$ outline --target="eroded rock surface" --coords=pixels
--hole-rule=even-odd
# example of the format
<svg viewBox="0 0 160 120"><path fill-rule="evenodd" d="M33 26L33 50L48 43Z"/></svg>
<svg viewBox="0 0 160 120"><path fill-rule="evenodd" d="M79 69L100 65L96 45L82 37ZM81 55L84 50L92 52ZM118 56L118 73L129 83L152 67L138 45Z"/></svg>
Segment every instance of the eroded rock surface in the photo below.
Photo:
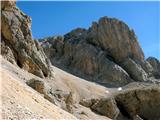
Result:
<svg viewBox="0 0 160 120"><path fill-rule="evenodd" d="M148 85L142 86L136 87L129 86L133 88L126 90L125 90L119 93L115 98L119 108L123 115L127 117L128 118L132 119L137 115L141 118L145 120L146 119L151 120L149 119L158 120L160 117L160 103L158 102L160 99L160 89L159 85Z"/></svg>
<svg viewBox="0 0 160 120"><path fill-rule="evenodd" d="M107 86L122 86L134 81L149 81L149 78L155 76L153 73L153 69L150 63L144 59L144 54L139 44L136 36L133 30L132 30L123 22L114 18L103 17L97 22L93 22L92 26L88 30L80 28L75 29L68 33L63 36L56 36L43 39L40 40L46 54L50 59L53 65L55 65L71 73L89 80L94 81L100 84Z"/></svg>
<svg viewBox="0 0 160 120"><path fill-rule="evenodd" d="M147 57L147 60L153 68L153 72L152 70L154 76L158 79L160 79L160 61L157 59L153 57L149 57L148 59Z"/></svg>
<svg viewBox="0 0 160 120"><path fill-rule="evenodd" d="M7 60L14 64L16 64L20 67L40 77L46 77L51 76L50 62L47 58L41 47L38 42L33 40L32 37L31 28L30 30L31 24L31 19L30 17L26 15L16 7L16 2L14 1L2 1L1 4L2 5L1 10L1 49L2 47L1 53Z"/></svg>
<svg viewBox="0 0 160 120"><path fill-rule="evenodd" d="M94 99L87 100L87 102L81 102L82 105L90 107L91 109L92 110L98 114L103 115L115 120L159 120L160 116L160 103L158 102L160 99L160 92L159 85L142 83L133 83L135 84L131 84L123 88L122 91L117 92L117 93L112 95L112 96L106 98L98 99L92 100Z"/></svg>

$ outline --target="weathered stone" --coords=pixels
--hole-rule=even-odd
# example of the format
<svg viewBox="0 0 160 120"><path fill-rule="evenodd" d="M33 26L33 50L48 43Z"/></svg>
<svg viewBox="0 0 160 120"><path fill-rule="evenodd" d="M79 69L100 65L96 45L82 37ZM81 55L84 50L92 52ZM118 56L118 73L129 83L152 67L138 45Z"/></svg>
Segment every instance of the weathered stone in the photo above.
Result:
<svg viewBox="0 0 160 120"><path fill-rule="evenodd" d="M117 103L118 107L122 114L130 119L134 119L137 114L140 118L145 119L149 119L158 120L158 119L160 116L160 103L158 102L160 98L160 90L158 85L147 85L149 86L141 87L134 87L130 86L130 89L126 90L125 90L121 92L117 95L116 94L115 99Z"/></svg>
<svg viewBox="0 0 160 120"><path fill-rule="evenodd" d="M117 107L115 100L111 98L107 99L100 99L100 100L95 102L93 106L91 106L91 109L99 114L106 116L113 119L116 119L119 113L119 109Z"/></svg>
<svg viewBox="0 0 160 120"><path fill-rule="evenodd" d="M123 22L113 18L103 17L97 22L99 23L94 22L92 26L89 28L88 33L88 40L90 40L90 42L98 46L107 51L107 53L111 56L118 62L118 61L122 61L129 57L133 58L133 59L141 61L144 60L144 55L142 50L141 47L140 47L136 37L134 31L129 29L129 27Z"/></svg>
<svg viewBox="0 0 160 120"><path fill-rule="evenodd" d="M142 61L144 62L140 62L139 64L139 66L140 64L143 69L148 75L148 77L152 77L153 75L153 68L149 62L147 61Z"/></svg>
<svg viewBox="0 0 160 120"><path fill-rule="evenodd" d="M1 2L1 9L4 10L8 10L14 8L16 4L16 0L7 0L9 1L5 1Z"/></svg>
<svg viewBox="0 0 160 120"><path fill-rule="evenodd" d="M40 77L44 77L51 76L51 73L50 62L47 58L38 42L32 40L32 36L30 28L31 26L31 21L30 17L26 15L17 8L16 9L15 2L13 1L2 1L1 4L2 4L1 13L1 28L2 28L1 32L1 36L3 45L1 43L2 49L2 55L8 60L12 63L15 63L20 67Z"/></svg>
<svg viewBox="0 0 160 120"><path fill-rule="evenodd" d="M46 93L45 92L45 87L46 87L43 81L36 79L38 80L34 79L30 79L32 80L27 81L27 85L31 87L37 91L38 92L42 94Z"/></svg>
<svg viewBox="0 0 160 120"><path fill-rule="evenodd" d="M160 92L159 85L152 84L148 83L144 84L145 83L137 83L135 84L131 84L124 88L123 89L123 90L117 93L112 96L105 98L95 100L94 102L90 100L90 102L87 101L87 104L83 101L84 105L86 105L91 108L91 110L97 113L98 114L103 115L116 120L138 120L149 119L158 120L158 119L160 116L160 103L158 102L160 98Z"/></svg>
<svg viewBox="0 0 160 120"><path fill-rule="evenodd" d="M9 48L11 47L6 46L4 41L1 41L1 51L2 57L3 55L5 59L6 59L13 64L17 65L16 64L18 63L15 62L15 58L13 54L11 49Z"/></svg>
<svg viewBox="0 0 160 120"><path fill-rule="evenodd" d="M130 59L127 59L121 64L123 67L135 81L147 81L147 74L142 68L140 65L136 64L136 62L129 58Z"/></svg>
<svg viewBox="0 0 160 120"><path fill-rule="evenodd" d="M80 104L86 107L90 107L89 108L93 105L93 103L92 99L82 99L80 102Z"/></svg>
<svg viewBox="0 0 160 120"><path fill-rule="evenodd" d="M153 68L153 75L156 77L154 78L160 79L160 61L157 59L153 57L149 57L148 59L147 57L147 60L151 65Z"/></svg>

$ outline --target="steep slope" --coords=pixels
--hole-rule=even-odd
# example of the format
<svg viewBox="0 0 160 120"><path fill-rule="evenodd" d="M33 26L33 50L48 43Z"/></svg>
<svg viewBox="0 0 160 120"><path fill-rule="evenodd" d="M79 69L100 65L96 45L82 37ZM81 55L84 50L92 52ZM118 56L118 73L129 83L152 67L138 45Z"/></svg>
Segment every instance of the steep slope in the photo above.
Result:
<svg viewBox="0 0 160 120"><path fill-rule="evenodd" d="M24 117L29 119L33 118L46 119L46 118L53 119L62 119L65 115L65 119L76 119L68 113L61 110L61 108L69 112L75 116L80 119L87 120L109 120L109 118L118 120L143 119L151 119L158 120L160 113L160 105L158 101L160 100L160 90L159 84L139 83L132 83L128 85L123 87L120 91L115 88L106 88L84 80L67 73L55 67L54 66L55 76L54 80L45 79L45 80L42 79L45 83L45 90L50 99L45 97L44 93L40 94L29 87L24 83L32 79L42 80L39 78L15 66L1 58L2 67L1 70L2 79L1 80L2 87L1 91L2 105L2 117L6 118L10 117L15 118L19 117L20 118ZM52 97L56 95L58 97ZM58 115L60 110L60 116ZM37 91L40 89L36 89ZM67 101L65 100L67 97ZM43 99L45 98L48 100ZM56 106L52 105L55 104ZM52 92L52 94L49 93Z"/></svg>
<svg viewBox="0 0 160 120"><path fill-rule="evenodd" d="M40 94L29 87L17 78L10 73L7 69L1 68L0 69L1 78L0 82L2 87L1 89L0 96L2 100L2 107L1 105L2 113L2 119L6 119L4 120L11 119L16 119L14 120L23 119L50 119L59 120L63 119L70 120L77 120L77 118L61 109L48 101L49 100L44 99Z"/></svg>
<svg viewBox="0 0 160 120"><path fill-rule="evenodd" d="M24 69L38 76L42 77L46 77L51 76L50 62L47 58L38 42L33 40L32 38L32 34L30 29L31 25L31 18L23 13L23 12L16 7L16 2L11 0L7 1L1 1L1 29L1 53L4 57L5 58L12 63L18 65L19 67Z"/></svg>
<svg viewBox="0 0 160 120"><path fill-rule="evenodd" d="M42 79L21 69L5 60L1 57L1 72L2 91L2 109L7 112L5 113L3 112L4 117L9 117L11 113L16 115L14 116L15 118L17 113L21 117L23 116L29 119L34 118L45 119L47 118L54 119L58 117L53 113L53 116L50 116L50 113L47 113L52 111L53 108L55 112L56 112L62 109L73 114L75 116L80 119L87 120L101 119L102 120L110 120L108 117L102 116L95 113L89 108L86 107L80 104L81 101L81 104L84 100L91 99L100 99L106 96L110 96L113 93L117 91L117 89L108 89L99 85L86 81L80 78L76 77L61 70L55 67L54 66L55 72L55 78L49 79ZM36 80L43 81L45 85L45 93L38 91L41 89L34 89L38 92L32 91L34 90L29 87L28 87L26 83L32 79ZM30 111L30 114L33 113L33 115L29 116L18 111L20 109L13 105L16 104L22 105L20 110L28 111L24 109L29 107ZM50 109L50 107L48 108L48 103L51 107L51 111L48 111L47 110L45 114L38 110L41 108L41 104L45 106L49 109ZM4 76L8 76L13 79L6 80L9 82L5 82L6 77ZM8 107L13 110L8 113L7 109ZM59 106L55 108L50 105L53 104L57 106ZM10 101L14 101L14 104L11 104ZM70 117L66 115L66 119ZM29 93L25 92L29 90ZM35 102L37 105L33 105ZM63 118L63 113L62 116L59 116ZM35 115L37 112L37 116ZM43 99L45 98L46 100ZM44 100L45 102L42 101Z"/></svg>
<svg viewBox="0 0 160 120"><path fill-rule="evenodd" d="M114 18L104 17L101 17L98 22L93 22L92 26L88 30L80 28L75 29L68 33L63 36L58 36L45 38L40 40L46 54L50 59L53 65L57 66L67 71L76 75L107 86L122 86L134 81L149 81L151 76L154 77L156 76L153 73L153 68L149 62L144 59L144 54L139 44L136 36L133 30L132 30L123 22Z"/></svg>

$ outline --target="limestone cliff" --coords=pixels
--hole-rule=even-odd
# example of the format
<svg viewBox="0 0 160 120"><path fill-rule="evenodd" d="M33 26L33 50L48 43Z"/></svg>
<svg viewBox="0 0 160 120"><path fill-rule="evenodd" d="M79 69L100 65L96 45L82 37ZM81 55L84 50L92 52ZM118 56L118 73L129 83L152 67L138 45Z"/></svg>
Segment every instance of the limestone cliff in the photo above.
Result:
<svg viewBox="0 0 160 120"><path fill-rule="evenodd" d="M144 59L144 54L138 42L138 40L133 30L132 30L123 22L114 18L103 17L97 22L93 22L92 26L88 30L80 28L75 29L68 33L63 36L59 36L49 37L44 39L40 39L40 40L46 54L50 59L53 65L55 65L76 75L107 86L122 86L134 81L149 81L150 77L155 75L153 73L153 68L149 62Z"/></svg>
<svg viewBox="0 0 160 120"><path fill-rule="evenodd" d="M24 69L38 76L42 77L46 77L51 76L50 62L47 58L41 47L38 42L39 41L35 41L32 39L32 35L30 27L31 27L31 18L23 13L23 12L16 7L16 2L14 1L2 1L1 4L1 54L9 61L14 64L17 64L19 67Z"/></svg>

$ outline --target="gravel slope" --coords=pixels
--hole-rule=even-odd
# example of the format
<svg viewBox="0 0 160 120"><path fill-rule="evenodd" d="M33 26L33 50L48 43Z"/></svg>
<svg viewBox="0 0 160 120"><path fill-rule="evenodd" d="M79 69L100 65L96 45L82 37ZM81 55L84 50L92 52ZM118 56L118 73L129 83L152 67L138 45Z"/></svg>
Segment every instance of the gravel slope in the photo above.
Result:
<svg viewBox="0 0 160 120"><path fill-rule="evenodd" d="M77 118L63 110L59 108L42 97L40 94L29 87L24 83L22 81L15 79L15 77L9 72L3 68L1 66L0 70L1 78L0 82L1 82L1 90L0 94L2 101L2 119L10 119L23 120L30 119L43 119L62 120L62 119L69 120L77 120Z"/></svg>

